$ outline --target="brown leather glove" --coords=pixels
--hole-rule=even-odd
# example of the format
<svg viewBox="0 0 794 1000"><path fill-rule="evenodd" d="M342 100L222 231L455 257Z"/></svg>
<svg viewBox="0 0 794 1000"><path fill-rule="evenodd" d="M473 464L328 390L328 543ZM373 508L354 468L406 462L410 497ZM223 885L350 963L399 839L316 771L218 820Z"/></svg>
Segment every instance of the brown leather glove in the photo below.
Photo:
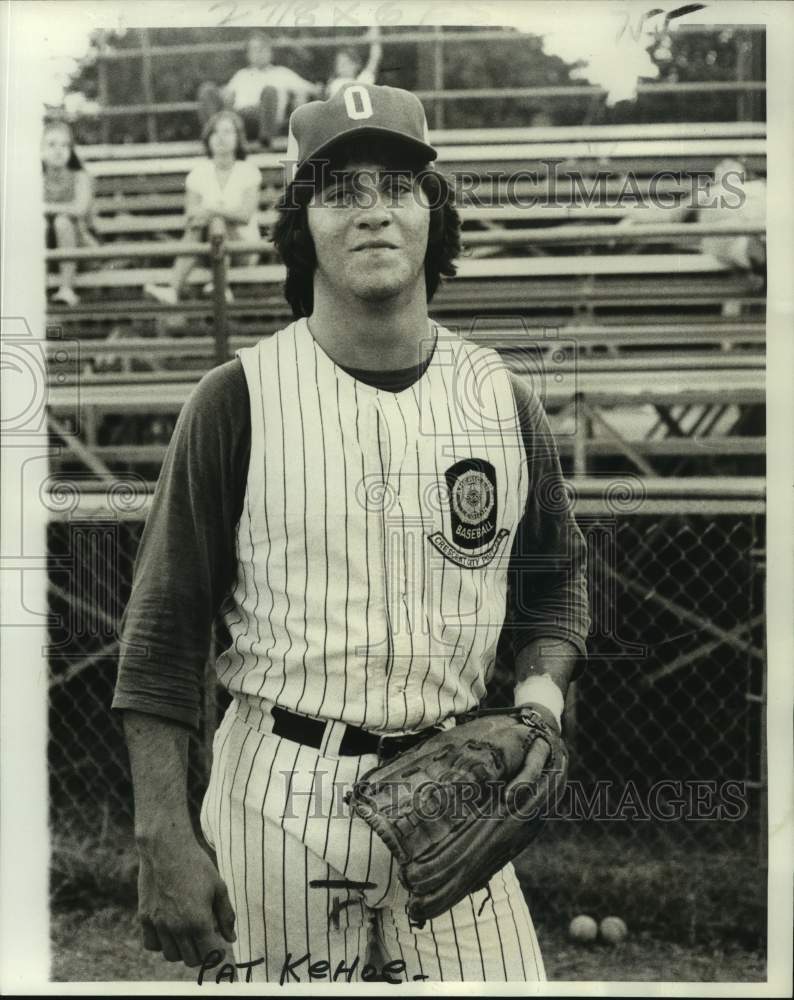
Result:
<svg viewBox="0 0 794 1000"><path fill-rule="evenodd" d="M523 851L540 832L545 814L553 808L565 787L569 757L554 717L542 706L528 705L481 715L435 735L394 760L363 775L348 798L353 809L386 843L398 864L400 880L409 893L408 916L419 924L448 910L467 895L483 887L506 863Z"/></svg>

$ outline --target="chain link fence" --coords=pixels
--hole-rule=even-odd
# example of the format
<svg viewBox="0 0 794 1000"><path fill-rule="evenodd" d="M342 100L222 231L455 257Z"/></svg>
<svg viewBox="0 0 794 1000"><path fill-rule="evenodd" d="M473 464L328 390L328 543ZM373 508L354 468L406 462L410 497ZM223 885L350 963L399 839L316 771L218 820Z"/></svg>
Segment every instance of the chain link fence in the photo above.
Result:
<svg viewBox="0 0 794 1000"><path fill-rule="evenodd" d="M765 905L739 900L747 879L726 880L721 865L730 864L735 871L762 870L766 840L764 750L764 620L763 509L761 501L731 513L708 499L658 510L641 503L620 513L602 510L576 515L587 541L592 624L588 667L574 686L566 709L573 764L567 795L545 835L518 866L539 913L556 909L561 892L587 904L590 872L611 864L615 894L627 893L637 906L636 922L653 922L655 912L674 905L689 937L696 933L697 909L710 897L712 914L724 909L718 894L728 892L743 907L745 928L761 940ZM120 718L109 710L116 675L118 622L129 595L135 556L143 526L143 511L107 521L63 512L50 523L50 727L49 756L52 824L87 831L132 827L132 792ZM212 732L228 700L216 687L209 656L201 730L192 739L189 791L192 808L197 811L208 773ZM488 699L503 702L513 688L506 659L499 660ZM647 892L637 888L638 872L649 872ZM659 880L669 888L659 896Z"/></svg>

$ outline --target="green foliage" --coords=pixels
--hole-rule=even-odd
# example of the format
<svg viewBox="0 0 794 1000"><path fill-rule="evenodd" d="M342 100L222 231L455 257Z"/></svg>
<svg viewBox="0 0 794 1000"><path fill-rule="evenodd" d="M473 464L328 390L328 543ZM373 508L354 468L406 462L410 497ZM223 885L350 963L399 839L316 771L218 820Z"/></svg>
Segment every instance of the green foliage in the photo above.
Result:
<svg viewBox="0 0 794 1000"><path fill-rule="evenodd" d="M741 79L763 80L765 76L764 34L760 32L747 32L738 27L706 33L677 32L661 36L651 51L651 57L659 69L658 83L710 82L731 82ZM607 122L616 122L732 121L744 118L765 120L765 104L763 92L753 96L737 97L736 93L704 91L684 94L640 95L637 101L620 103L608 113Z"/></svg>
<svg viewBox="0 0 794 1000"><path fill-rule="evenodd" d="M764 118L763 94L740 97L730 92L648 95L607 108L603 97L508 98L444 101L441 111L431 111L431 124L447 127L554 125L733 120L739 117ZM588 82L573 75L579 65L545 52L542 37L517 33L513 39L460 41L443 47L443 86L447 89L580 85ZM236 27L215 28L156 28L148 31L151 46L185 46L228 43L236 48L219 52L196 51L152 56L152 98L156 103L194 101L201 82L225 83L245 62L245 45L251 29ZM676 32L658 36L649 49L663 81L733 81L739 76L763 79L764 65L763 35L732 28L720 32L698 33ZM411 89L434 89L433 48L413 42L386 45L378 81ZM109 61L105 102L111 106L145 103L140 56ZM330 76L334 49L297 45L276 47L275 58L310 79L322 82ZM177 113L157 116L157 133L160 140L195 139L199 126L193 114ZM145 116L112 117L103 132L111 142L145 141L147 134ZM130 30L121 35L95 32L91 42L95 52L137 49L141 43L140 31ZM68 89L81 90L90 98L102 98L97 59L85 59ZM321 34L337 36L340 44L361 43L363 32L327 28ZM276 39L309 40L314 36L309 29L279 29ZM80 124L80 139L85 142L100 140L98 123L87 121Z"/></svg>
<svg viewBox="0 0 794 1000"><path fill-rule="evenodd" d="M516 38L504 41L476 41L460 43L445 49L444 68L444 84L450 89L579 85L583 82L570 76L580 63L567 64L557 56L544 53L542 37L517 33ZM580 98L565 99L557 98L536 99L511 97L469 101L445 102L445 126L452 128L494 126L507 127L525 126L541 115L548 119L547 124L579 124L588 103Z"/></svg>

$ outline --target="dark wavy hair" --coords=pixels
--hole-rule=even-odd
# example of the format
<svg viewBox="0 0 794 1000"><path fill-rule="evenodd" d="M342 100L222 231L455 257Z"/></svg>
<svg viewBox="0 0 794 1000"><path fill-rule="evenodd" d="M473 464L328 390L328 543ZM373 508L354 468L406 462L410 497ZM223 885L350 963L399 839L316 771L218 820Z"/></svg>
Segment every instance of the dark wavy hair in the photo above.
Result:
<svg viewBox="0 0 794 1000"><path fill-rule="evenodd" d="M224 109L213 114L203 127L201 137L207 156L211 158L212 154L209 141L219 122L225 118L231 121L235 129L237 139L235 149L235 157L239 160L246 160L246 140L244 123L238 114L230 109Z"/></svg>
<svg viewBox="0 0 794 1000"><path fill-rule="evenodd" d="M354 158L361 162L385 163L388 170L407 172L417 179L430 207L430 220L428 242L424 265L427 301L431 301L443 277L453 277L456 273L455 261L461 250L460 228L461 220L453 201L451 184L444 175L431 166L411 158L402 142L392 145L383 139L352 142L335 148L330 159L324 162L320 180L315 183L299 178L287 187L277 206L277 217L272 234L273 243L287 270L283 293L296 319L310 315L313 310L313 288L316 259L315 247L308 226L307 207L317 191L322 189L323 180L349 164Z"/></svg>

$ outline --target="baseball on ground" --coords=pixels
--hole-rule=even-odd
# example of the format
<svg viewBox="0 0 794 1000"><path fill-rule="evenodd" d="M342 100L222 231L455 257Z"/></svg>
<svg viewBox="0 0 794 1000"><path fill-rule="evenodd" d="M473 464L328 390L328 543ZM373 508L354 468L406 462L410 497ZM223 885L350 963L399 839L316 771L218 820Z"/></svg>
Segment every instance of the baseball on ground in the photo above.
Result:
<svg viewBox="0 0 794 1000"><path fill-rule="evenodd" d="M621 918L614 916L610 916L603 919L600 924L600 934L603 941L609 944L614 945L621 943L626 937L628 932L626 924Z"/></svg>
<svg viewBox="0 0 794 1000"><path fill-rule="evenodd" d="M578 915L571 920L569 927L569 935L571 939L580 943L589 943L595 941L598 933L598 926L595 920L591 917L587 915Z"/></svg>

